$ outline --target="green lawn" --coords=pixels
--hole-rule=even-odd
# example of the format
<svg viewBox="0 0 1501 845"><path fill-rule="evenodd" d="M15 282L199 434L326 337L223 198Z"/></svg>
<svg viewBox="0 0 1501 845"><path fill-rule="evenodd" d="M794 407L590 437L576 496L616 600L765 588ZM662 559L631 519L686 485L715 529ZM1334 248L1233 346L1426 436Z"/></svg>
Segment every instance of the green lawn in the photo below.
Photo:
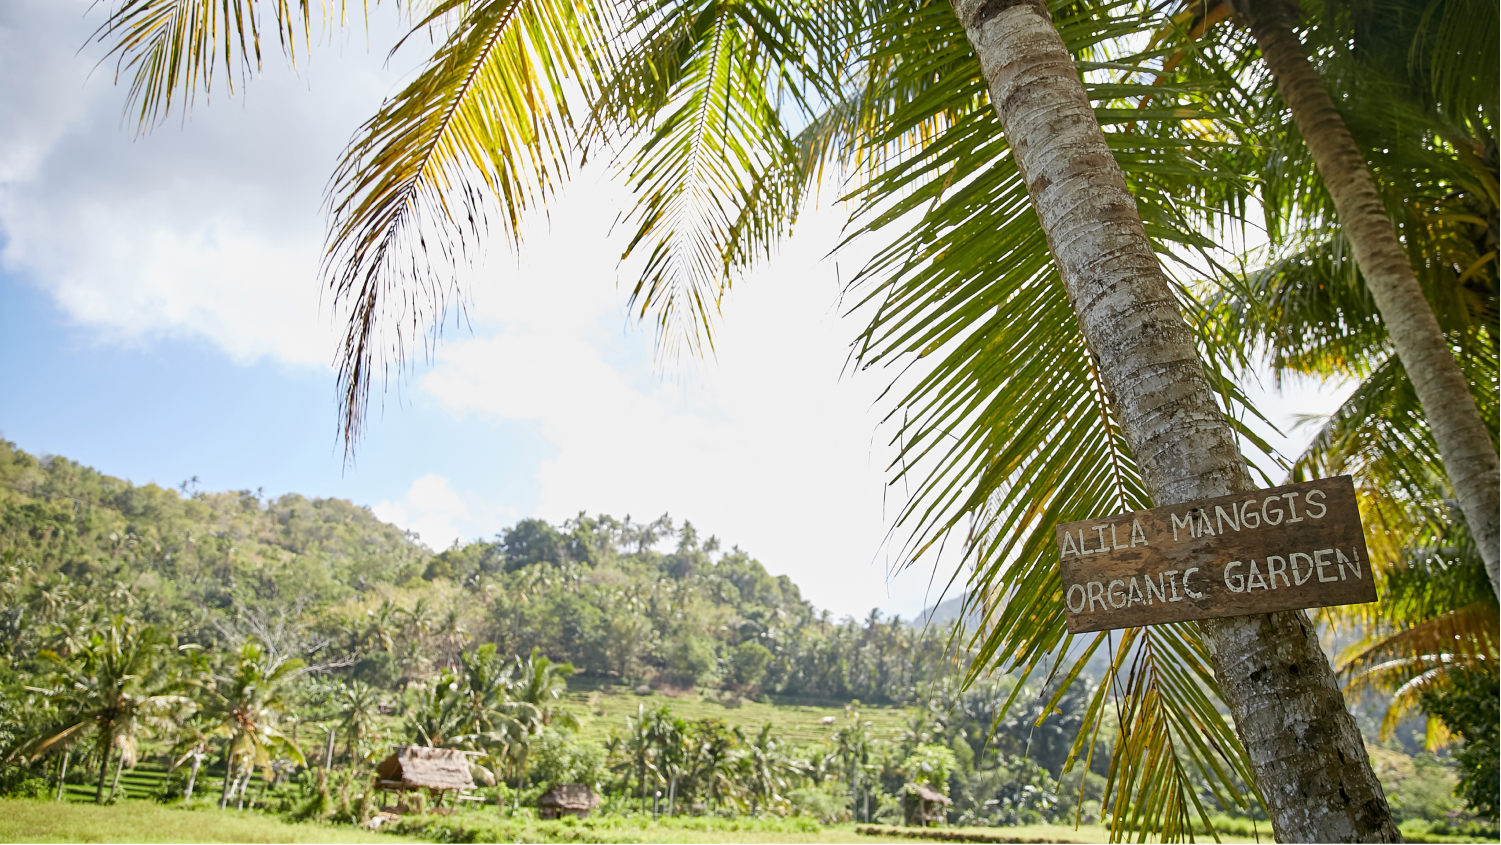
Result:
<svg viewBox="0 0 1501 845"><path fill-rule="evenodd" d="M417 839L363 831L347 826L288 823L262 813L179 808L131 799L112 806L19 799L0 799L0 842L299 843L393 843L422 841ZM894 843L933 842L902 836L860 836L851 825L817 826L798 819L740 819L690 818L653 820L639 817L608 817L577 821L549 822L495 818L490 812L473 811L446 819L431 818L427 832L430 836L445 828L466 828L474 833L473 841L697 843ZM1048 842L1104 842L1108 836L1103 828L1040 825L1018 828L979 830L991 836L1001 835L1013 841ZM417 819L405 819L400 824L415 826ZM1227 837L1226 842L1252 841Z"/></svg>
<svg viewBox="0 0 1501 845"><path fill-rule="evenodd" d="M264 843L392 843L416 841L344 827L318 824L292 824L255 812L179 809L150 802L131 800L108 806L21 799L0 799L0 842L23 842Z"/></svg>
<svg viewBox="0 0 1501 845"><path fill-rule="evenodd" d="M792 703L768 704L747 700L728 702L712 695L694 692L675 697L657 691L648 696L637 696L628 687L612 686L593 690L582 689L569 692L566 697L569 707L580 719L582 736L602 741L613 730L624 733L627 716L635 716L641 706L652 709L665 704L680 717L690 720L715 718L752 732L769 721L780 738L799 743L828 742L837 728L847 725L852 715L857 712L860 720L873 722L877 737L887 738L904 727L909 714L904 708L861 705L848 711L842 706L820 706ZM825 717L833 717L834 723L826 726L822 721Z"/></svg>

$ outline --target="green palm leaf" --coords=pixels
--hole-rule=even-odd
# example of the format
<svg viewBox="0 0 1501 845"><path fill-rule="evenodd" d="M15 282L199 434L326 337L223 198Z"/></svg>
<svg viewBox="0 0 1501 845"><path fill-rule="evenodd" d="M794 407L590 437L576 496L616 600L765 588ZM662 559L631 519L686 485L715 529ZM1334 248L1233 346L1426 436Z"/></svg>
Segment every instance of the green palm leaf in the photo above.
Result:
<svg viewBox="0 0 1501 845"><path fill-rule="evenodd" d="M623 219L636 230L622 258L641 255L645 260L630 299L634 308L657 324L659 347L670 354L681 344L692 352L712 347L713 324L733 273L769 251L777 239L789 230L825 151L823 126L800 132L793 124L816 122L812 104L820 97L838 97L839 68L831 61L844 30L841 3L815 5L781 0L726 2L722 0L665 0L643 5L622 38L630 45L617 75L596 104L591 138L615 144L637 202Z"/></svg>
<svg viewBox="0 0 1501 845"><path fill-rule="evenodd" d="M357 440L377 363L400 362L414 340L441 325L457 272L489 230L489 210L498 207L503 232L514 240L521 214L541 201L568 171L572 149L571 118L564 81L571 78L589 97L607 61L604 38L607 8L552 0L444 0L415 26L412 35L451 29L420 76L363 125L345 152L328 188L330 226L324 270L339 305L351 312L341 352L339 382L344 400L343 434L349 447Z"/></svg>
<svg viewBox="0 0 1501 845"><path fill-rule="evenodd" d="M115 59L117 77L130 76L126 108L142 131L156 125L170 113L178 97L186 114L200 91L207 96L220 69L232 93L237 75L241 81L262 68L263 41L275 41L294 64L299 46L306 51L314 18L343 21L347 12L346 0L321 0L316 6L309 0L122 0L94 34L93 41L110 45L105 60Z"/></svg>
<svg viewBox="0 0 1501 845"><path fill-rule="evenodd" d="M1096 635L1079 651L1064 627L1053 528L1059 522L1151 506L1077 324L962 32L945 4L925 4L889 22L889 55L904 54L922 66L967 66L963 75L946 74L893 110L879 140L888 144L927 133L931 139L872 175L860 195L865 233L901 228L858 278L873 316L856 352L858 365L921 365L897 403L902 417L890 420L899 457L891 483L911 482L914 493L898 524L911 538L907 558L914 559L953 538L976 566L970 590L985 611L973 669L1061 674L1061 697L1108 636ZM1208 823L1195 783L1209 782L1226 807L1244 802L1240 784L1251 782L1248 760L1218 708L1207 656L1192 625L1127 630L1110 654L1111 671L1125 682L1103 684L1093 699L1073 755L1092 754L1094 738L1108 719L1121 730L1109 771L1116 838L1133 828L1173 839L1188 837L1192 820ZM1155 57L1132 58L1119 51L1119 40L1147 29L1150 19L1122 3L1105 7L1055 6L1055 23L1075 54L1087 58L1110 49L1112 74L1088 77L1104 123L1135 129L1110 133L1153 238L1191 251L1209 248L1193 223L1216 218L1245 186L1219 160L1228 145L1204 132L1192 85L1175 93L1140 81L1129 72ZM1229 410L1246 407L1228 376L1211 371ZM1213 363L1233 357L1205 335L1205 358ZM1125 110L1122 105L1150 94L1159 100L1151 110ZM929 77L902 69L902 80Z"/></svg>

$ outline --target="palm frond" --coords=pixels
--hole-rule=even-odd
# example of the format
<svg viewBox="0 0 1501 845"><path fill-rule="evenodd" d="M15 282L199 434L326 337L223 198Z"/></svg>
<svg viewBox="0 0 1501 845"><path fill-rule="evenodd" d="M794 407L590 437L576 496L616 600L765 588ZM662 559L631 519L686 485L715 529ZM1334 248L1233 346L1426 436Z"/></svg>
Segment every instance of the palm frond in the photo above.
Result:
<svg viewBox="0 0 1501 845"><path fill-rule="evenodd" d="M616 82L605 89L596 106L592 134L601 138L623 133L615 142L636 200L622 221L636 229L622 258L643 255L643 267L631 293L631 303L641 318L654 321L661 352L712 350L713 325L733 274L767 253L791 227L824 158L828 138L813 111L816 101L839 97L840 68L830 59L849 30L840 15L854 4L834 3L818 9L785 0L730 4L711 0L663 0L643 7L623 37L631 44Z"/></svg>
<svg viewBox="0 0 1501 845"><path fill-rule="evenodd" d="M1060 522L1151 505L1082 337L969 49L948 8L935 2L888 22L892 52L922 43L916 61L966 66L923 89L903 91L909 101L892 109L878 141L925 137L870 177L860 192L862 233L875 233L901 221L902 232L865 267L858 279L871 320L856 349L856 364L910 367L909 384L897 401L901 416L888 419L899 456L890 483L911 483L915 491L898 527L911 538L903 558L916 559L953 537L976 567L969 591L984 597L985 617L973 667L1059 676L1062 695L1107 637L1095 636L1079 653L1065 631L1052 526ZM1217 708L1214 683L1197 630L1190 625L1128 630L1111 657L1112 672L1126 672L1125 685L1102 684L1075 744L1074 756L1093 754L1093 738L1108 718L1124 726L1113 753L1110 786L1118 806L1113 837L1135 828L1175 839L1190 836L1190 823L1208 818L1195 786L1200 778L1214 785L1225 808L1245 801L1239 784L1250 782L1249 761ZM1209 246L1195 224L1233 215L1236 193L1248 189L1221 161L1227 145L1204 127L1192 85L1166 92L1117 45L1151 23L1126 3L1054 6L1055 24L1076 56L1111 55L1087 81L1120 158L1151 234L1167 256L1169 243L1192 252ZM1147 93L1180 99L1146 110L1119 108ZM1214 379L1229 410L1243 402L1224 373ZM1202 342L1209 362L1230 360L1207 334Z"/></svg>
<svg viewBox="0 0 1501 845"><path fill-rule="evenodd" d="M422 74L362 126L343 155L328 189L330 225L324 271L337 305L350 312L338 368L346 449L358 440L376 364L400 366L411 344L427 332L440 330L461 266L469 261L489 228L488 210L498 205L503 233L514 239L522 213L542 200L569 170L573 134L564 81L571 78L589 96L608 63L604 39L609 6L549 0L443 0L414 28L412 36L452 27Z"/></svg>
<svg viewBox="0 0 1501 845"><path fill-rule="evenodd" d="M131 78L125 108L141 131L160 123L178 103L186 116L200 92L207 97L219 72L232 94L237 80L243 85L249 76L262 70L263 49L275 44L295 66L298 50L307 51L314 19L345 21L347 0L213 0L121 0L91 38L109 47L103 62L114 61L117 82L123 75Z"/></svg>

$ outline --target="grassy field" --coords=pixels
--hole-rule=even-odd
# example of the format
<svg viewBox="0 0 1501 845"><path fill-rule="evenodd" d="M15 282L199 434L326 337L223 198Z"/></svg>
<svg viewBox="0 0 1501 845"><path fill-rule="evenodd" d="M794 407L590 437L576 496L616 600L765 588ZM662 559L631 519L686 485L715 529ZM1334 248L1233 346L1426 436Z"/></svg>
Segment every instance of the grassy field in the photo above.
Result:
<svg viewBox="0 0 1501 845"><path fill-rule="evenodd" d="M145 801L124 801L111 806L103 806L20 799L0 799L0 842L71 842L94 843L121 842L164 843L230 842L243 843L394 843L414 840L338 826L288 823L260 813L228 811L179 809Z"/></svg>
<svg viewBox="0 0 1501 845"><path fill-rule="evenodd" d="M650 695L636 695L627 686L572 690L566 696L569 707L580 719L582 736L603 741L612 730L625 731L627 716L636 716L639 707L650 709L665 705L680 717L690 720L714 718L753 732L769 721L779 737L798 743L823 742L830 740L835 730L844 725L858 712L859 720L873 722L877 736L885 738L902 729L909 717L905 708L862 706L848 710L841 706L821 706L792 703L771 704L695 692L678 695L655 692ZM833 725L822 724L825 717L834 717Z"/></svg>
<svg viewBox="0 0 1501 845"><path fill-rule="evenodd" d="M774 819L668 818L655 821L645 816L612 816L582 820L542 821L499 818L490 810L472 810L449 817L408 817L396 823L396 834L366 832L352 827L310 823L288 823L262 813L179 808L134 799L111 806L0 798L0 842L299 843L390 843L428 841L623 843L901 843L934 842L892 830L896 835L870 836L857 834L854 825L820 826L805 818ZM1035 825L1010 828L942 829L948 833L971 832L992 842L1042 842L1083 843L1108 841L1108 830L1098 826ZM1224 843L1251 843L1252 838L1221 835Z"/></svg>

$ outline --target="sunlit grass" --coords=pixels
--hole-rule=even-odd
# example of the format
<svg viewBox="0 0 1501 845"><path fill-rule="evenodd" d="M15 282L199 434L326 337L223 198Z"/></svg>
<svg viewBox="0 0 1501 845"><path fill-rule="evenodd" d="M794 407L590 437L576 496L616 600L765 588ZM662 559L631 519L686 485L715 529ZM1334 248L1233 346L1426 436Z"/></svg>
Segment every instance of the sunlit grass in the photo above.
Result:
<svg viewBox="0 0 1501 845"><path fill-rule="evenodd" d="M250 843L388 843L416 841L342 826L288 823L256 812L181 809L144 801L126 801L110 806L21 799L0 799L0 842L86 842L200 843L221 842Z"/></svg>
<svg viewBox="0 0 1501 845"><path fill-rule="evenodd" d="M634 718L640 705L650 709L665 705L682 718L689 720L712 718L749 730L759 730L760 726L769 722L779 737L800 744L830 742L837 729L846 725L852 714L857 713L860 720L873 722L876 736L889 739L906 724L910 713L904 708L885 706L857 705L847 710L841 706L822 706L788 703L774 705L750 700L741 700L728 707L721 698L696 692L674 697L659 692L648 696L636 696L628 687L617 686L594 690L571 690L566 698L571 710L580 717L582 736L602 741L612 730L625 733L627 715ZM835 719L831 725L822 723L827 716Z"/></svg>

